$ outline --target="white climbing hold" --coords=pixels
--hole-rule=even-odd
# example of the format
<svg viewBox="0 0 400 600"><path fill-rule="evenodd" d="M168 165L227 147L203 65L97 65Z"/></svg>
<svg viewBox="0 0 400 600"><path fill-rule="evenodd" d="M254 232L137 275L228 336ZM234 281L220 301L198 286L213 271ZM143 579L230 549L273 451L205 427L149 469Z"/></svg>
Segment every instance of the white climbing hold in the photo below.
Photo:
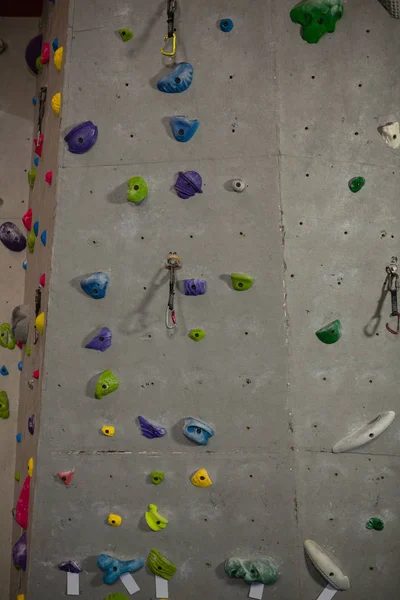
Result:
<svg viewBox="0 0 400 600"><path fill-rule="evenodd" d="M239 192L240 193L244 191L246 187L246 185L243 180L239 179L236 179L232 181L232 187L235 192Z"/></svg>
<svg viewBox="0 0 400 600"><path fill-rule="evenodd" d="M374 419L364 425L360 428L341 439L335 444L332 450L333 453L342 453L359 447L375 439L387 429L394 419L395 415L395 411L387 411L377 415Z"/></svg>
<svg viewBox="0 0 400 600"><path fill-rule="evenodd" d="M394 149L398 149L400 146L400 127L399 122L392 122L380 127L379 132L387 145Z"/></svg>
<svg viewBox="0 0 400 600"><path fill-rule="evenodd" d="M304 549L315 567L320 573L332 586L341 591L348 590L350 587L350 583L348 578L342 571L333 558L322 548L315 542L311 540L306 540L304 543Z"/></svg>

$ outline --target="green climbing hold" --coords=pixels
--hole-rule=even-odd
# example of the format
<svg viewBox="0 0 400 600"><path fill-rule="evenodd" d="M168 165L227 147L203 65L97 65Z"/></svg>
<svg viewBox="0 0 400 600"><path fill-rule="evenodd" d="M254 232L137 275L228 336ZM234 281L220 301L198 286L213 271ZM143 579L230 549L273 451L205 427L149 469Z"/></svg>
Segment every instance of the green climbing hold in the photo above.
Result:
<svg viewBox="0 0 400 600"><path fill-rule="evenodd" d="M332 344L336 342L340 339L342 331L342 326L340 320L336 318L336 320L323 327L315 332L316 335L320 341L326 344Z"/></svg>
<svg viewBox="0 0 400 600"><path fill-rule="evenodd" d="M33 228L32 228L29 233L27 237L27 243L30 254L34 252L34 250L36 238Z"/></svg>
<svg viewBox="0 0 400 600"><path fill-rule="evenodd" d="M196 329L192 329L188 334L191 339L197 342L201 341L205 336L206 334L204 330L198 328Z"/></svg>
<svg viewBox="0 0 400 600"><path fill-rule="evenodd" d="M231 577L242 578L245 582L250 584L258 582L268 586L275 583L278 578L278 569L272 560L268 557L263 557L251 559L244 559L237 557L232 557L225 561L224 568L227 575Z"/></svg>
<svg viewBox="0 0 400 600"><path fill-rule="evenodd" d="M369 529L373 529L375 530L380 531L384 529L384 521L377 517L371 517L366 523L366 528Z"/></svg>
<svg viewBox="0 0 400 600"><path fill-rule="evenodd" d="M348 184L350 190L354 193L356 193L361 190L364 185L365 185L365 180L363 177L359 176L360 177L355 177L350 180Z"/></svg>
<svg viewBox="0 0 400 600"><path fill-rule="evenodd" d="M28 345L26 348L26 355L29 356L31 355L31 349Z"/></svg>
<svg viewBox="0 0 400 600"><path fill-rule="evenodd" d="M150 571L155 575L157 575L165 579L170 580L176 571L176 566L172 563L158 551L156 549L152 549L149 553L147 561L147 565Z"/></svg>
<svg viewBox="0 0 400 600"><path fill-rule="evenodd" d="M235 290L240 291L249 290L252 286L254 281L254 277L247 275L239 273L231 273L232 285Z"/></svg>
<svg viewBox="0 0 400 600"><path fill-rule="evenodd" d="M38 71L38 72L40 75L43 71L43 65L42 58L40 55L36 60L36 67Z"/></svg>
<svg viewBox="0 0 400 600"><path fill-rule="evenodd" d="M9 418L9 401L7 393L8 392L2 391L0 393L0 418L5 420Z"/></svg>
<svg viewBox="0 0 400 600"><path fill-rule="evenodd" d="M17 482L21 481L20 480L20 472L15 472L15 476L14 477Z"/></svg>
<svg viewBox="0 0 400 600"><path fill-rule="evenodd" d="M151 479L153 484L158 485L164 480L164 472L151 472Z"/></svg>
<svg viewBox="0 0 400 600"><path fill-rule="evenodd" d="M107 596L104 600L129 600L129 599L125 594L116 592L117 593L112 593Z"/></svg>
<svg viewBox="0 0 400 600"><path fill-rule="evenodd" d="M309 43L317 43L325 32L331 33L335 31L336 22L342 18L344 11L343 0L305 0L296 5L290 12L291 21L302 25L301 32L302 38Z"/></svg>
<svg viewBox="0 0 400 600"><path fill-rule="evenodd" d="M12 350L16 347L16 340L12 333L11 327L9 323L0 324L0 346Z"/></svg>
<svg viewBox="0 0 400 600"><path fill-rule="evenodd" d="M106 370L101 373L97 381L95 389L95 396L98 400L109 394L117 390L119 386L119 382L111 370Z"/></svg>
<svg viewBox="0 0 400 600"><path fill-rule="evenodd" d="M139 176L135 176L128 180L127 185L128 185L127 194L127 199L128 201L136 204L140 203L147 197L148 191L148 187L146 182L143 178Z"/></svg>
<svg viewBox="0 0 400 600"><path fill-rule="evenodd" d="M119 29L119 34L122 40L125 42L130 41L128 40L132 39L133 35L132 31L128 29Z"/></svg>
<svg viewBox="0 0 400 600"><path fill-rule="evenodd" d="M33 189L36 177L36 169L32 169L28 171L28 182L31 189Z"/></svg>

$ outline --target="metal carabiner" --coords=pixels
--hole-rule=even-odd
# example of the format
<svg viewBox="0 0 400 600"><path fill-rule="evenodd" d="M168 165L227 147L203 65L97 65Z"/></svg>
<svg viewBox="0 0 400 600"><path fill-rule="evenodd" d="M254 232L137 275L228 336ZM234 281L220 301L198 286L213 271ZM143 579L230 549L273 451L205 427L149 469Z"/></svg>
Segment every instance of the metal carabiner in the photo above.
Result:
<svg viewBox="0 0 400 600"><path fill-rule="evenodd" d="M400 314L398 311L398 304L397 293L399 286L399 278L398 274L397 257L392 257L391 262L386 268L387 277L386 279L387 285L387 289L391 294L391 299L392 311L390 315L392 317L397 317L397 329L393 330L387 321L386 325L386 329L391 333L395 335L400 334Z"/></svg>
<svg viewBox="0 0 400 600"><path fill-rule="evenodd" d="M165 36L164 41L164 48L160 49L161 54L168 57L174 57L176 53L176 35L174 32L171 37L167 35ZM170 53L165 50L165 46L166 42L170 39L172 39L172 49Z"/></svg>
<svg viewBox="0 0 400 600"><path fill-rule="evenodd" d="M400 332L400 314L398 311L397 313L393 313L389 316L397 316L397 330L393 330L390 326L388 322L386 324L386 329L391 333L395 335L398 335Z"/></svg>
<svg viewBox="0 0 400 600"><path fill-rule="evenodd" d="M175 269L178 269L182 267L182 262L180 258L176 253L177 252L173 252L168 255L165 266L170 271L169 294L168 302L167 304L165 318L165 322L167 329L171 329L175 328L177 324L174 306L175 286Z"/></svg>

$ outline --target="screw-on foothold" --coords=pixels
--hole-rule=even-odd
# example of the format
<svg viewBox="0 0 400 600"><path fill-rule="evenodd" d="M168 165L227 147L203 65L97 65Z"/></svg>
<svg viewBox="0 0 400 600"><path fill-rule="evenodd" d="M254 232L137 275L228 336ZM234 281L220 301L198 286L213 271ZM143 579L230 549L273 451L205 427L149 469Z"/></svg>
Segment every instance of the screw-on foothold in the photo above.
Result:
<svg viewBox="0 0 400 600"><path fill-rule="evenodd" d="M221 31L225 32L229 32L233 29L234 25L233 21L231 19L227 18L223 19L221 19L220 23L220 27Z"/></svg>
<svg viewBox="0 0 400 600"><path fill-rule="evenodd" d="M125 42L130 41L128 40L132 39L133 35L132 31L126 28L122 28L124 29L119 29L119 34L122 40Z"/></svg>
<svg viewBox="0 0 400 600"><path fill-rule="evenodd" d="M107 288L109 283L109 278L105 273L101 272L96 272L81 280L80 284L83 291L93 299L101 299L105 297Z"/></svg>
<svg viewBox="0 0 400 600"><path fill-rule="evenodd" d="M254 281L254 277L245 274L237 273L231 273L231 277L232 283L233 288L238 291L244 291L250 289L252 286Z"/></svg>
<svg viewBox="0 0 400 600"><path fill-rule="evenodd" d="M34 466L34 460L32 456L28 461L27 466L28 473L31 478L33 476Z"/></svg>
<svg viewBox="0 0 400 600"><path fill-rule="evenodd" d="M160 531L161 529L165 529L166 525L168 524L168 520L164 517L158 513L158 507L153 504L149 504L149 511L145 512L145 518L146 522L150 529L154 531Z"/></svg>
<svg viewBox="0 0 400 600"><path fill-rule="evenodd" d="M36 96L33 96L32 99L32 103L35 107L37 103L37 99Z"/></svg>
<svg viewBox="0 0 400 600"><path fill-rule="evenodd" d="M32 227L32 209L30 208L22 217L22 221L27 231L30 231Z"/></svg>
<svg viewBox="0 0 400 600"><path fill-rule="evenodd" d="M16 434L16 439L17 443L21 443L22 439L22 432L21 434L20 432Z"/></svg>
<svg viewBox="0 0 400 600"><path fill-rule="evenodd" d="M340 339L342 332L342 326L340 320L336 318L336 320L323 327L315 332L316 335L320 341L326 344L332 344L336 342Z"/></svg>
<svg viewBox="0 0 400 600"><path fill-rule="evenodd" d="M102 433L106 436L110 437L114 436L115 432L115 428L113 426L105 425L101 428Z"/></svg>
<svg viewBox="0 0 400 600"><path fill-rule="evenodd" d="M26 355L29 356L31 355L31 349L28 345L26 348Z"/></svg>
<svg viewBox="0 0 400 600"><path fill-rule="evenodd" d="M109 514L107 521L110 526L117 527L121 526L122 522L122 517L116 514Z"/></svg>
<svg viewBox="0 0 400 600"><path fill-rule="evenodd" d="M205 331L199 328L197 328L191 330L188 335L192 340L198 342L205 338L206 333Z"/></svg>
<svg viewBox="0 0 400 600"><path fill-rule="evenodd" d="M0 391L0 418L5 420L9 418L9 401L8 397L7 392L4 391Z"/></svg>
<svg viewBox="0 0 400 600"><path fill-rule="evenodd" d="M78 574L78 573L82 572L81 568L80 567L76 561L70 560L69 561L63 562L58 565L59 570L66 572Z"/></svg>
<svg viewBox="0 0 400 600"><path fill-rule="evenodd" d="M15 472L14 478L18 483L20 480L20 472Z"/></svg>
<svg viewBox="0 0 400 600"><path fill-rule="evenodd" d="M350 190L354 193L356 193L361 190L365 183L365 179L360 176L352 178L348 183L348 186Z"/></svg>
<svg viewBox="0 0 400 600"><path fill-rule="evenodd" d="M36 177L36 169L33 168L28 171L28 182L31 189L33 190Z"/></svg>
<svg viewBox="0 0 400 600"><path fill-rule="evenodd" d="M41 277L40 275L39 283L42 288L46 287L45 286L46 281L46 277L45 273L42 273Z"/></svg>
<svg viewBox="0 0 400 600"><path fill-rule="evenodd" d="M39 221L35 221L33 225L33 230L34 234L37 238L38 235L39 227Z"/></svg>
<svg viewBox="0 0 400 600"><path fill-rule="evenodd" d="M138 176L134 176L128 180L127 185L127 200L132 203L139 204L147 197L148 193L148 188L147 183L144 178Z"/></svg>
<svg viewBox="0 0 400 600"><path fill-rule="evenodd" d="M41 234L41 241L44 247L47 243L47 231L45 230L43 230Z"/></svg>
<svg viewBox="0 0 400 600"><path fill-rule="evenodd" d="M104 370L100 375L97 381L95 389L95 396L97 399L101 399L105 396L117 390L119 386L119 382L116 376L112 372L111 370Z"/></svg>
<svg viewBox="0 0 400 600"><path fill-rule="evenodd" d="M201 468L192 476L191 480L192 484L196 486L197 487L210 487L212 484L211 478L210 478L206 469L202 468Z"/></svg>
<svg viewBox="0 0 400 600"><path fill-rule="evenodd" d="M45 313L43 312L36 317L35 324L36 329L38 332L38 333L42 334L44 333L45 325Z"/></svg>
<svg viewBox="0 0 400 600"><path fill-rule="evenodd" d="M34 251L36 241L36 237L33 228L32 228L27 237L27 243L28 249L30 253L33 253Z"/></svg>
<svg viewBox="0 0 400 600"><path fill-rule="evenodd" d="M35 420L36 422L35 414L32 414L32 415L28 417L28 430L31 435L34 435L35 429Z"/></svg>
<svg viewBox="0 0 400 600"><path fill-rule="evenodd" d="M57 116L60 114L61 102L61 93L57 93L52 97L51 104L52 108L54 112Z"/></svg>
<svg viewBox="0 0 400 600"><path fill-rule="evenodd" d="M57 36L53 41L52 44L53 51L56 52L59 46L59 41Z"/></svg>
<svg viewBox="0 0 400 600"><path fill-rule="evenodd" d="M3 365L2 367L1 365L0 371L0 375L5 376L9 375L9 372L5 365Z"/></svg>
<svg viewBox="0 0 400 600"><path fill-rule="evenodd" d="M243 180L239 179L236 179L232 181L232 187L235 192L239 192L240 193L244 191L246 187L246 185Z"/></svg>
<svg viewBox="0 0 400 600"><path fill-rule="evenodd" d="M66 486L69 486L74 475L74 470L69 470L71 471L60 472L58 473L58 477L59 477L61 481L63 481Z"/></svg>
<svg viewBox="0 0 400 600"><path fill-rule="evenodd" d="M55 51L54 56L54 63L59 72L60 71L61 71L63 59L63 47L60 47Z"/></svg>
<svg viewBox="0 0 400 600"><path fill-rule="evenodd" d="M33 378L35 379L39 379L40 375L40 370L35 370L33 373Z"/></svg>
<svg viewBox="0 0 400 600"><path fill-rule="evenodd" d="M151 478L152 482L154 485L158 485L163 481L165 476L164 473L165 472L151 472Z"/></svg>
<svg viewBox="0 0 400 600"><path fill-rule="evenodd" d="M377 517L371 517L366 523L366 528L369 529L373 529L379 531L380 531L384 529L384 524L383 520Z"/></svg>
<svg viewBox="0 0 400 600"><path fill-rule="evenodd" d="M33 160L34 163L36 167L39 165L39 157L35 156Z"/></svg>
<svg viewBox="0 0 400 600"><path fill-rule="evenodd" d="M53 175L52 171L47 171L45 175L45 182L50 185L52 184L52 179Z"/></svg>
<svg viewBox="0 0 400 600"><path fill-rule="evenodd" d="M21 361L18 362L18 367L19 371L22 371L23 367L23 362Z"/></svg>

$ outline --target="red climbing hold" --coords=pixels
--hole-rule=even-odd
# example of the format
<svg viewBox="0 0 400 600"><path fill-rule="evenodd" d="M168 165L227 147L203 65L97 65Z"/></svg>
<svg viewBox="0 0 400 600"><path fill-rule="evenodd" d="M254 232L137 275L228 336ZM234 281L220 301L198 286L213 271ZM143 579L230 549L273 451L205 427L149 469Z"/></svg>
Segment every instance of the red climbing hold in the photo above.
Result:
<svg viewBox="0 0 400 600"><path fill-rule="evenodd" d="M70 470L72 471L59 472L58 475L60 479L64 482L66 486L69 486L74 475L74 470Z"/></svg>
<svg viewBox="0 0 400 600"><path fill-rule="evenodd" d="M32 227L32 209L30 209L23 215L22 220L22 221L25 227L28 231L30 231Z"/></svg>
<svg viewBox="0 0 400 600"><path fill-rule="evenodd" d="M46 276L44 272L40 277L40 278L39 282L41 287L44 288L45 286Z"/></svg>
<svg viewBox="0 0 400 600"><path fill-rule="evenodd" d="M52 171L47 171L45 175L45 180L50 186L52 183Z"/></svg>
<svg viewBox="0 0 400 600"><path fill-rule="evenodd" d="M27 530L28 526L29 503L30 497L30 487L31 477L28 475L25 480L22 488L20 493L15 512L15 517L18 524L25 530Z"/></svg>
<svg viewBox="0 0 400 600"><path fill-rule="evenodd" d="M33 378L38 379L39 379L40 373L40 371L39 370L35 370L33 373Z"/></svg>
<svg viewBox="0 0 400 600"><path fill-rule="evenodd" d="M41 133L39 137L40 138L34 138L34 148L35 154L37 154L40 158L42 155L43 146L44 140L44 134Z"/></svg>
<svg viewBox="0 0 400 600"><path fill-rule="evenodd" d="M45 64L49 62L50 56L50 44L45 42L44 44L43 42L41 57L42 64Z"/></svg>
<svg viewBox="0 0 400 600"><path fill-rule="evenodd" d="M17 341L16 344L21 350L23 347L23 343L19 341Z"/></svg>

